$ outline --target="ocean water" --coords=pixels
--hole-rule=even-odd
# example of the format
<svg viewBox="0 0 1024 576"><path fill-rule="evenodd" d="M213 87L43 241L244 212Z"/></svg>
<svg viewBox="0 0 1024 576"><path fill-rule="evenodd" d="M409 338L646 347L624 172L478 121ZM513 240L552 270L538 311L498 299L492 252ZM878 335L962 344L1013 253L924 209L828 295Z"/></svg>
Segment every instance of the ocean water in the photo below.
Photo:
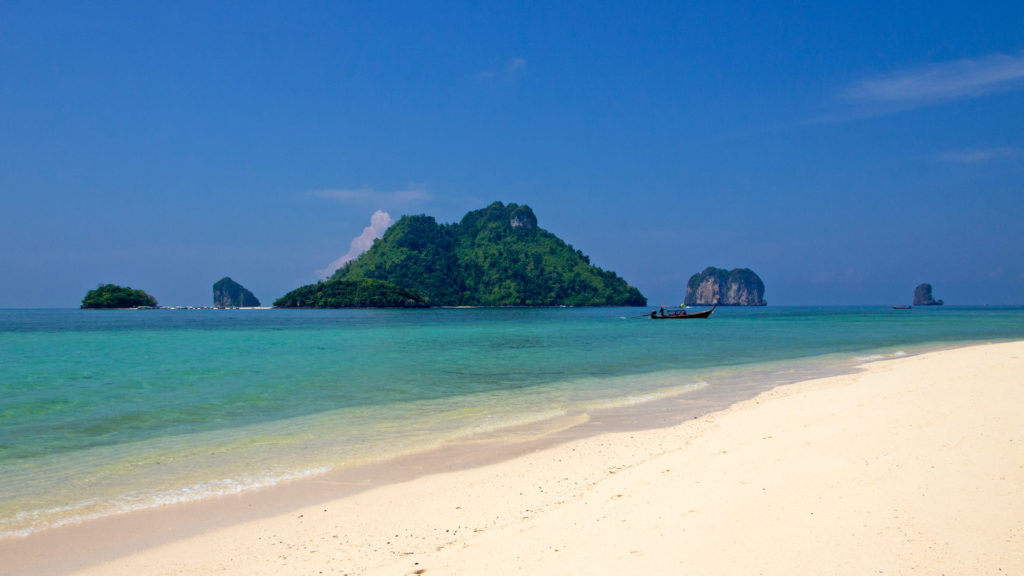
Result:
<svg viewBox="0 0 1024 576"><path fill-rule="evenodd" d="M755 380L774 381L806 365L838 371L860 362L966 343L1024 338L1024 308L962 308L946 307L898 311L885 308L721 308L708 320L656 322L634 318L645 309L201 310L90 311L72 310L0 310L0 539L91 518L236 492L424 450L524 425L683 395L710 387L725 389Z"/></svg>

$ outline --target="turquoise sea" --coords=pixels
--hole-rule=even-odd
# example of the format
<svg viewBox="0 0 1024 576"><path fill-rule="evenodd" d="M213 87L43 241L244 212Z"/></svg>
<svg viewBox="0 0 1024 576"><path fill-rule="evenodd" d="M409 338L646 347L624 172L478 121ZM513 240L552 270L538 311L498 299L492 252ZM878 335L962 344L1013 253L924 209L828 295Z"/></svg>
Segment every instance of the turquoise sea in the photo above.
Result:
<svg viewBox="0 0 1024 576"><path fill-rule="evenodd" d="M966 343L1024 339L1024 308L959 308L946 306L899 311L883 307L829 308L793 307L719 308L709 320L655 322L633 318L645 309L219 310L82 311L78 310L0 310L0 539L126 511L238 492L335 469L417 452L482 435L601 410L688 397L703 390L756 389L814 372L839 372L869 359L897 356Z"/></svg>

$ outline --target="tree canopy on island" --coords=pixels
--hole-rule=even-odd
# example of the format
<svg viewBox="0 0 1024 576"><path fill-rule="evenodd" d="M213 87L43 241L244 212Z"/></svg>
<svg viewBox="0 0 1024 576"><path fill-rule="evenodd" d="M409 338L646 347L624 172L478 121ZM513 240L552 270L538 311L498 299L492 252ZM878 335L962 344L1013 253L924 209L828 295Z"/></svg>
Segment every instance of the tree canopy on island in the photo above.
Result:
<svg viewBox="0 0 1024 576"><path fill-rule="evenodd" d="M113 309L124 308L153 307L157 306L157 300L142 290L119 286L112 284L101 284L95 289L88 291L81 305L81 309Z"/></svg>
<svg viewBox="0 0 1024 576"><path fill-rule="evenodd" d="M336 271L331 280L378 279L421 293L430 305L509 306L646 306L646 297L613 272L603 270L591 264L588 257L538 225L536 216L528 206L495 202L486 208L467 213L459 223L439 224L430 215L402 216L365 254Z"/></svg>
<svg viewBox="0 0 1024 576"><path fill-rule="evenodd" d="M397 308L426 307L426 299L413 291L404 289L388 282L371 279L358 279L356 280L329 280L301 287L290 292L275 301L274 306L280 308L374 308L382 307Z"/></svg>

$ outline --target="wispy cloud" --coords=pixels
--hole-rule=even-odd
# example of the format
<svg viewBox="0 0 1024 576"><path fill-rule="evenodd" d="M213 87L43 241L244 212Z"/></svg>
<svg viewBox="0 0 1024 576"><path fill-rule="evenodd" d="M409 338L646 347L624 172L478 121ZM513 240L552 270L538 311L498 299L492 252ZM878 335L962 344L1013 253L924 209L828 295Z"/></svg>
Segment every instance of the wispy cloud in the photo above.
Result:
<svg viewBox="0 0 1024 576"><path fill-rule="evenodd" d="M527 62L525 58L519 57L513 57L506 61L502 66L480 72L475 76L479 79L488 80L498 80L511 81L515 80L526 73Z"/></svg>
<svg viewBox="0 0 1024 576"><path fill-rule="evenodd" d="M1024 89L1024 52L1015 55L993 54L982 57L935 63L862 79L837 91L835 99L828 105L829 110L807 122L812 123L846 122L873 118L943 103L980 97L987 94Z"/></svg>
<svg viewBox="0 0 1024 576"><path fill-rule="evenodd" d="M380 238L393 222L389 214L381 210L377 210L371 217L370 226L365 227L361 234L351 241L348 252L329 264L325 269L316 271L317 278L326 278L350 261L357 258L372 247L374 240Z"/></svg>
<svg viewBox="0 0 1024 576"><path fill-rule="evenodd" d="M425 186L413 186L402 190L390 191L379 191L369 187L342 189L328 189L312 191L311 195L327 199L335 200L346 203L368 205L403 206L419 202L432 200L432 195Z"/></svg>
<svg viewBox="0 0 1024 576"><path fill-rule="evenodd" d="M946 152L940 155L940 159L949 162L967 164L972 164L1004 159L1009 159L1024 158L1024 149L1009 147L995 147L997 148L963 150Z"/></svg>
<svg viewBox="0 0 1024 576"><path fill-rule="evenodd" d="M932 64L863 80L845 90L843 95L846 99L865 102L898 103L915 105L977 97L987 93L1024 88L1024 52L1014 56L995 54L975 59L966 59Z"/></svg>
<svg viewBox="0 0 1024 576"><path fill-rule="evenodd" d="M509 73L516 73L525 70L526 66L526 59L519 57L515 57L510 59L506 66L505 71Z"/></svg>

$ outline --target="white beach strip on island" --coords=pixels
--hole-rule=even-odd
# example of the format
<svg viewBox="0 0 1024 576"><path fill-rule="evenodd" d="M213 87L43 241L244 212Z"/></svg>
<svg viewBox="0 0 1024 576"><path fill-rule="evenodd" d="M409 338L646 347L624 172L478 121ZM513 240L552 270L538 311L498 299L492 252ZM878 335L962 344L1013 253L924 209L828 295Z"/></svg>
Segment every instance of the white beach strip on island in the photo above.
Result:
<svg viewBox="0 0 1024 576"><path fill-rule="evenodd" d="M801 574L1024 574L1024 341L974 346L867 364L862 372L783 386L727 409L670 428L594 436L550 447L505 461L384 486L274 517L241 523L116 558L78 573L83 575L232 574Z"/></svg>

